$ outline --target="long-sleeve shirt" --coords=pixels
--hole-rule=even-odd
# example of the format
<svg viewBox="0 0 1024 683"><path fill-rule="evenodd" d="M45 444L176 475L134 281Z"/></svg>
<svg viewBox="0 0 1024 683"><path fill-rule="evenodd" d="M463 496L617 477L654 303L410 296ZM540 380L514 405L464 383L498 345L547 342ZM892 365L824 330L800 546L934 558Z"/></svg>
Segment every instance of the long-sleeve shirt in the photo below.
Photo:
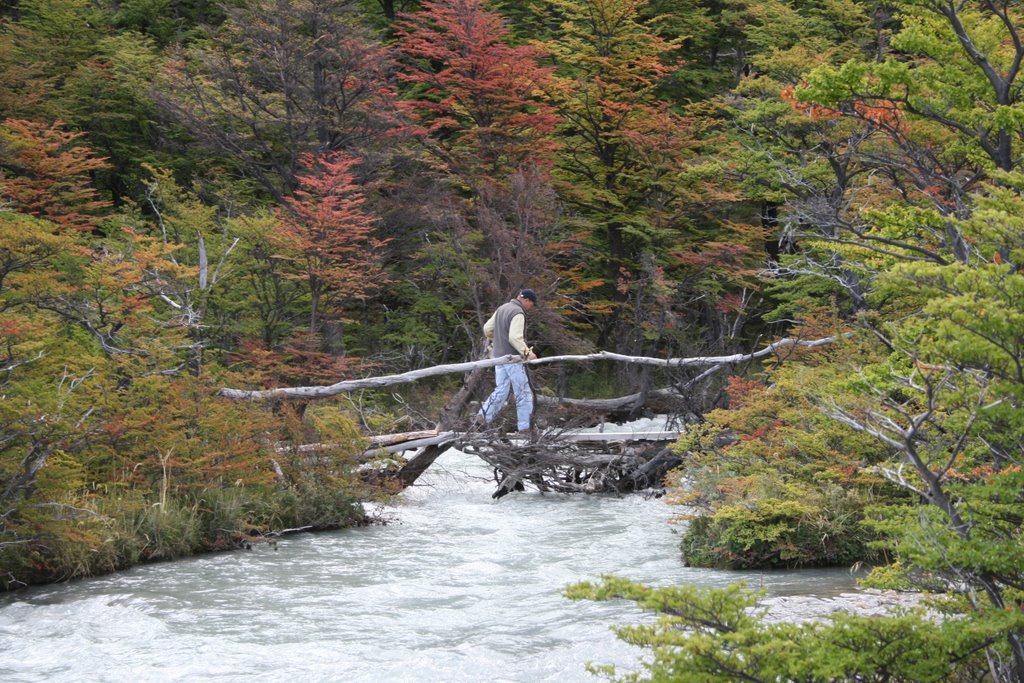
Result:
<svg viewBox="0 0 1024 683"><path fill-rule="evenodd" d="M528 356L529 348L525 340L525 311L522 306L515 298L499 307L484 325L483 331L486 337L493 341L492 357L497 357L513 354Z"/></svg>

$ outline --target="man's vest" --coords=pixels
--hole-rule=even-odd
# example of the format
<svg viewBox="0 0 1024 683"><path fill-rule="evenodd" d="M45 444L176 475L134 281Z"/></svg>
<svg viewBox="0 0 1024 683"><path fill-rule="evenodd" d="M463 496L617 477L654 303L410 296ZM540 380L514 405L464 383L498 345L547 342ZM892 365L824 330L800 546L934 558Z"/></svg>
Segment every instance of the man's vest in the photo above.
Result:
<svg viewBox="0 0 1024 683"><path fill-rule="evenodd" d="M499 307L494 314L495 321L493 343L492 357L499 357L507 355L520 355L520 351L513 347L509 341L509 329L512 319L516 315L525 315L525 310L517 300L513 299Z"/></svg>

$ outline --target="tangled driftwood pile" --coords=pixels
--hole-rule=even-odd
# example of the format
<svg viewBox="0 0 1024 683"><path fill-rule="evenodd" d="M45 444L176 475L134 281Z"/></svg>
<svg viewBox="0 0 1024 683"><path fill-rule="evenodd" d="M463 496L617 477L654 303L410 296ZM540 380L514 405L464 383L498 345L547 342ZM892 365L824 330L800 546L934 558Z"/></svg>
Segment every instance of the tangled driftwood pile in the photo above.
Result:
<svg viewBox="0 0 1024 683"><path fill-rule="evenodd" d="M464 436L458 443L460 450L477 456L493 467L497 488L492 497L499 498L513 491L534 488L542 492L573 493L595 493L604 492L623 493L651 489L660 489L664 475L682 461L663 441L642 441L637 439L668 438L673 433L645 434L592 434L584 435L564 433L557 430L541 431L532 439L500 434L495 429ZM608 437L608 439L578 439L582 437Z"/></svg>

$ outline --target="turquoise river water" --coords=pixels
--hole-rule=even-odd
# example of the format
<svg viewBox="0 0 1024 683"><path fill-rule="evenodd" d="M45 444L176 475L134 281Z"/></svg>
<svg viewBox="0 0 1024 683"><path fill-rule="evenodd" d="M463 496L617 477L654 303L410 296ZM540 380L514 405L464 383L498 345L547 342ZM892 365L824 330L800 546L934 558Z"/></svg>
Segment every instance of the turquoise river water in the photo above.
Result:
<svg viewBox="0 0 1024 683"><path fill-rule="evenodd" d="M290 535L281 540L276 551L267 546L139 567L114 575L0 595L0 682L249 682L253 681L340 682L429 681L568 682L601 680L585 671L585 662L612 663L627 671L637 668L642 652L617 640L609 627L651 619L629 603L571 602L561 595L566 584L611 573L662 586L675 582L711 586L744 580L775 595L830 596L853 589L854 579L843 569L740 574L683 567L678 549L679 529L669 521L678 511L657 498L518 493L494 502L489 470L480 460L450 450L392 507L376 511L388 524L335 532Z"/></svg>

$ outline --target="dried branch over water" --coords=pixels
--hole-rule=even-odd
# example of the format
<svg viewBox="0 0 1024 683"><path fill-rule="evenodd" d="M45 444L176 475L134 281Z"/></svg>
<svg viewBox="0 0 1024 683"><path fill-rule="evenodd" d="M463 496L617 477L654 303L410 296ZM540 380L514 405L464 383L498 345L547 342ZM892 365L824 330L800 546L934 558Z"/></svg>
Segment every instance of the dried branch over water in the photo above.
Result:
<svg viewBox="0 0 1024 683"><path fill-rule="evenodd" d="M259 400L271 398L308 399L324 398L347 392L413 382L429 377L450 374L464 373L479 369L512 363L523 363L527 365L537 365L561 362L591 362L604 360L669 368L722 366L742 363L773 355L790 348L813 348L834 343L839 337L832 336L815 340L805 340L794 338L784 338L752 353L682 358L659 358L625 355L604 351L583 355L568 355L554 356L525 361L513 355L467 362L434 366L415 370L399 374L342 381L331 385L277 388L264 390L246 390L223 387L218 393L230 399Z"/></svg>

